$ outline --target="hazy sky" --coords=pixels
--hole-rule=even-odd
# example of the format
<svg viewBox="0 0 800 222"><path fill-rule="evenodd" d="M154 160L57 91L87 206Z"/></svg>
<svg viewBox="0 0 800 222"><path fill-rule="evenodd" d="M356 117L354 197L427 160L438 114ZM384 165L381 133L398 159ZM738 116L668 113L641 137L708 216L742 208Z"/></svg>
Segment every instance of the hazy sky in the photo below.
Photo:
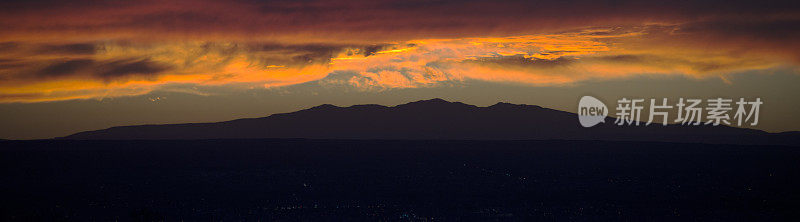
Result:
<svg viewBox="0 0 800 222"><path fill-rule="evenodd" d="M612 104L621 97L763 98L761 121L755 128L771 131L800 130L800 105L796 95L800 74L800 2L796 1L441 1L242 1L5 1L0 4L0 138L20 139L45 138L119 125L218 121L292 111L325 103L340 105L371 103L390 105L436 97L487 106L500 101L534 104L573 112L581 95L592 95Z"/></svg>

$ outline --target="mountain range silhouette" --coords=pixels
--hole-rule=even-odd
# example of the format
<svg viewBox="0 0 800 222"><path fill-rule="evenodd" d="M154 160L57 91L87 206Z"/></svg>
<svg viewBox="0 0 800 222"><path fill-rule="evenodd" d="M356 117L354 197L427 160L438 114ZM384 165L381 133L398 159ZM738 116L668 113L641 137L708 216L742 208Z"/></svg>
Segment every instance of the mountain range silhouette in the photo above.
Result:
<svg viewBox="0 0 800 222"><path fill-rule="evenodd" d="M480 107L459 102L450 102L438 98L413 102L390 107L379 105L358 105L343 107L326 104L290 113L274 114L266 117L242 119L221 122L153 125L122 126L99 130L82 132L55 139L89 140L148 140L223 139L290 138L319 139L454 140L589 140L678 142L724 144L787 145L800 145L800 132L769 133L764 131L726 126L686 126L680 125L620 126L613 124L614 118L608 117L605 123L589 128L581 127L577 120L577 114L533 105L521 105L501 102L487 107Z"/></svg>

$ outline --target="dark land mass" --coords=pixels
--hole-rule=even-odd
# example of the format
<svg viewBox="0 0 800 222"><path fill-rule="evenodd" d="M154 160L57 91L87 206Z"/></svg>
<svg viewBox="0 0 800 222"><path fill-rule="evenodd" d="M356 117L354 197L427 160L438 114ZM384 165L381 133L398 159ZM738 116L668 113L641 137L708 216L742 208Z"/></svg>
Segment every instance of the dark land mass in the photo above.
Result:
<svg viewBox="0 0 800 222"><path fill-rule="evenodd" d="M237 139L233 140L178 140L100 141L76 140L0 141L0 221L379 221L530 221L534 220L605 221L775 221L796 219L800 184L800 149L786 146L738 145L644 142L574 141L549 140L537 141L370 140Z"/></svg>
<svg viewBox="0 0 800 222"><path fill-rule="evenodd" d="M613 124L615 118L607 118L606 123L590 128L581 127L576 114L537 106L500 103L487 107L482 107L437 99L431 99L390 107L378 105L358 105L347 107L323 105L291 113L276 114L261 118L241 119L223 122L155 125L125 126L74 134L58 139L92 140L229 139L276 138L337 139L397 139L420 140L595 140L622 141L647 141L734 144L769 145L800 145L800 132L768 133L760 130L708 125L696 126L674 125L663 126L658 124L647 126L620 126Z"/></svg>

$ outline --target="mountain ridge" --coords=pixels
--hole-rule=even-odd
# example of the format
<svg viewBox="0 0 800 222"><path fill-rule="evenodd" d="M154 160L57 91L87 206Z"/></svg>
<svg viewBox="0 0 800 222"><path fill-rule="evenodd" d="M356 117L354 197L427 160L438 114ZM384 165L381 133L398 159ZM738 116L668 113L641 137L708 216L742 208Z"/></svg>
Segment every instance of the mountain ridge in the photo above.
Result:
<svg viewBox="0 0 800 222"><path fill-rule="evenodd" d="M98 130L81 132L56 139L91 140L214 139L298 138L313 139L379 139L448 140L540 140L551 139L574 140L642 141L729 144L800 145L800 133L770 133L760 130L722 126L683 126L679 125L619 126L612 124L615 119L609 116L604 124L589 128L582 128L577 121L577 114L533 105L499 102L490 106L483 107L436 98L391 106L372 104L355 105L344 107L324 104L293 112L274 114L263 117L239 119L222 122L121 126Z"/></svg>

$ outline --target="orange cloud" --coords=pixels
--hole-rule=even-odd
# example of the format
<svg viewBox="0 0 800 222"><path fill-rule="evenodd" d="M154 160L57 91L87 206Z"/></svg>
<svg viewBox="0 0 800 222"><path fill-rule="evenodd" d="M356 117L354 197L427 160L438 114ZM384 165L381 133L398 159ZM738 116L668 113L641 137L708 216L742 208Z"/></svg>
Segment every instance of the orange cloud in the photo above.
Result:
<svg viewBox="0 0 800 222"><path fill-rule="evenodd" d="M6 56L0 58L0 102L33 102L140 95L172 85L222 86L235 88L278 87L317 81L321 84L347 85L360 90L384 90L396 88L433 87L454 84L467 80L502 82L535 86L557 86L578 83L582 81L616 79L640 75L682 75L697 78L720 77L734 72L766 69L783 65L797 66L796 62L789 56L756 46L762 44L706 44L685 39L687 34L675 31L681 26L650 25L624 28L597 28L549 34L494 37L424 39L375 44L285 44L244 41L211 42L207 41L129 41L18 43L5 43Z"/></svg>
<svg viewBox="0 0 800 222"><path fill-rule="evenodd" d="M788 64L778 56L754 50L748 51L735 48L701 49L682 42L664 41L660 35L669 35L645 28L627 30L609 29L592 29L576 32L555 34L484 38L434 39L409 41L399 46L410 45L414 47L389 50L375 55L340 56L335 58L332 69L353 71L360 74L349 77L349 83L357 88L373 90L377 89L427 87L443 83L457 82L468 79L485 81L514 83L538 86L547 85L565 85L588 80L603 80L642 75L681 75L697 78L718 77L731 73L749 70L765 69ZM643 47L642 41L649 43ZM730 53L731 49L739 52Z"/></svg>

